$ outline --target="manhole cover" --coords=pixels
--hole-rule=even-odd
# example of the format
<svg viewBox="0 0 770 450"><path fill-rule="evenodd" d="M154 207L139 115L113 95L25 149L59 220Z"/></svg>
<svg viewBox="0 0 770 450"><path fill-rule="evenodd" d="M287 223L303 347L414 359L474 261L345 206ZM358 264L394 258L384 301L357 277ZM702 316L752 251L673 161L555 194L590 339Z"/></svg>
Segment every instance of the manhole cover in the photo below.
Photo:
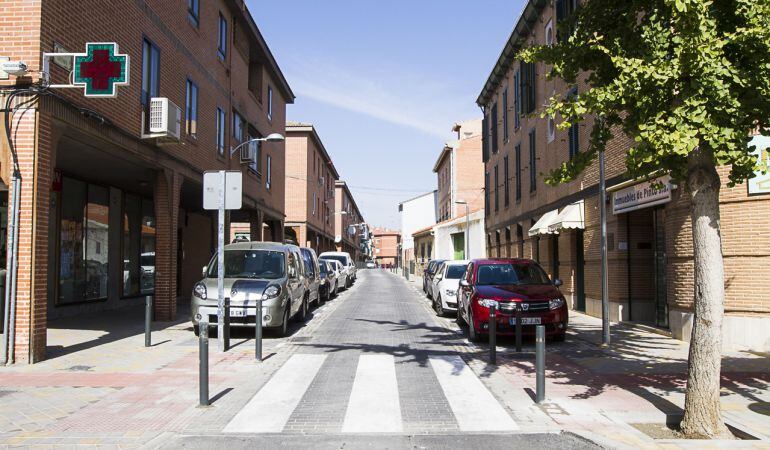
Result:
<svg viewBox="0 0 770 450"><path fill-rule="evenodd" d="M767 416L770 416L770 402L756 402L749 405L748 408L755 413Z"/></svg>
<svg viewBox="0 0 770 450"><path fill-rule="evenodd" d="M17 391L0 391L0 397L2 397L10 395L16 392Z"/></svg>
<svg viewBox="0 0 770 450"><path fill-rule="evenodd" d="M94 367L92 366L80 365L76 365L70 367L64 370L71 371L89 371Z"/></svg>
<svg viewBox="0 0 770 450"><path fill-rule="evenodd" d="M292 339L292 342L307 342L311 340L311 337L297 337Z"/></svg>

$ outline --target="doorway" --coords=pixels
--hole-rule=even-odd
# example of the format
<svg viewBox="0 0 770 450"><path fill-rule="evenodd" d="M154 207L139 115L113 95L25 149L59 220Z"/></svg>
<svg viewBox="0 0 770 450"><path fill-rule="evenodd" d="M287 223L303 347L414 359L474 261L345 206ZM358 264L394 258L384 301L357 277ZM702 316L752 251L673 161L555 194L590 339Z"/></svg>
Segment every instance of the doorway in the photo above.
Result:
<svg viewBox="0 0 770 450"><path fill-rule="evenodd" d="M578 311L585 312L586 308L585 293L585 285L584 270L585 266L584 249L584 234L583 230L577 230L575 234L575 253L576 257L575 278L575 309Z"/></svg>

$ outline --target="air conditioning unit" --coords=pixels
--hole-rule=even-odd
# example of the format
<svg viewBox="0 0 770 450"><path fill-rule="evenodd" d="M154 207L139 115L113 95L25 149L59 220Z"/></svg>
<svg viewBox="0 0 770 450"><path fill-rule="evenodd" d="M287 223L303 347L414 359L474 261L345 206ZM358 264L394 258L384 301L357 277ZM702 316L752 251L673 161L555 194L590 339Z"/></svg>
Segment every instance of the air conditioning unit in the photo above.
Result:
<svg viewBox="0 0 770 450"><path fill-rule="evenodd" d="M169 138L175 140L179 140L181 135L181 108L176 105L167 98L158 97L150 99L150 111L149 130L152 137L161 138Z"/></svg>
<svg viewBox="0 0 770 450"><path fill-rule="evenodd" d="M320 176L319 179L319 184L323 185L325 181L325 178L322 176Z"/></svg>

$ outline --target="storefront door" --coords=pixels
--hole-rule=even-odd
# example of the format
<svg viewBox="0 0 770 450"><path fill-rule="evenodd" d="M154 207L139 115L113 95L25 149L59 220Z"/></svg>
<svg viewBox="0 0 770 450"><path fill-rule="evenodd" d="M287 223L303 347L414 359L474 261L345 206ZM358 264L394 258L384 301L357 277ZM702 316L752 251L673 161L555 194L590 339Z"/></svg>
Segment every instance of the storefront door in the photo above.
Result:
<svg viewBox="0 0 770 450"><path fill-rule="evenodd" d="M576 310L584 312L586 311L585 292L584 265L585 265L584 254L584 235L583 230L577 230L575 236L576 256L575 283Z"/></svg>
<svg viewBox="0 0 770 450"><path fill-rule="evenodd" d="M665 232L665 211L662 207L658 207L653 210L654 218L654 234L655 288L655 326L668 328L667 286L666 265L667 267Z"/></svg>

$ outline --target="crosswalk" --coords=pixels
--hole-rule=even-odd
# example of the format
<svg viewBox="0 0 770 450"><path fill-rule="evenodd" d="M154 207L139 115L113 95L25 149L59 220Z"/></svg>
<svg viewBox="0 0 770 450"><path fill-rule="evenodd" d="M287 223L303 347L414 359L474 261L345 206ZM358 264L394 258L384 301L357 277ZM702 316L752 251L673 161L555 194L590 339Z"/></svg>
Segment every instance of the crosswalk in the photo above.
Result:
<svg viewBox="0 0 770 450"><path fill-rule="evenodd" d="M413 386L399 386L395 359L392 355L380 354L364 354L358 356L355 368L350 370L354 376L342 422L338 431L345 433L405 433L405 426L402 411L406 406L399 400L405 389L412 393ZM232 419L224 429L224 433L279 433L285 430L290 420L302 407L302 399L307 395L313 384L313 380L324 370L324 364L332 364L324 354L294 354ZM425 383L437 383L450 410L445 413L453 418L456 429L467 432L497 432L516 431L519 427L460 356L432 356L427 358Z"/></svg>

